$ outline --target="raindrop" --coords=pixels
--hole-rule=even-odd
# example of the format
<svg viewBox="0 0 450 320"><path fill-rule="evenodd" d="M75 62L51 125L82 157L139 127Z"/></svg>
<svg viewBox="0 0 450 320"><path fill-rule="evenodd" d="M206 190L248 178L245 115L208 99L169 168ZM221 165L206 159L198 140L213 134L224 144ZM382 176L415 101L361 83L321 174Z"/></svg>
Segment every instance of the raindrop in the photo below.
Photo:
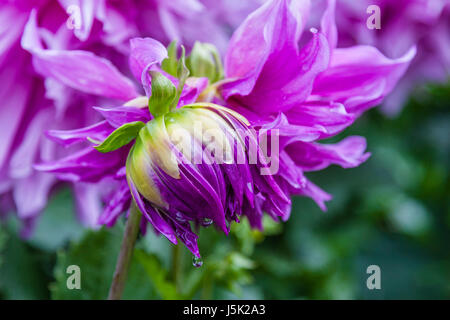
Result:
<svg viewBox="0 0 450 320"><path fill-rule="evenodd" d="M180 222L185 222L187 221L184 216L181 212L176 212L175 215L175 219Z"/></svg>
<svg viewBox="0 0 450 320"><path fill-rule="evenodd" d="M203 265L203 261L201 260L202 259L194 256L192 260L193 262L193 266L197 268L202 266Z"/></svg>
<svg viewBox="0 0 450 320"><path fill-rule="evenodd" d="M208 218L204 218L201 222L201 225L205 227L206 227L212 224L213 222L213 220Z"/></svg>

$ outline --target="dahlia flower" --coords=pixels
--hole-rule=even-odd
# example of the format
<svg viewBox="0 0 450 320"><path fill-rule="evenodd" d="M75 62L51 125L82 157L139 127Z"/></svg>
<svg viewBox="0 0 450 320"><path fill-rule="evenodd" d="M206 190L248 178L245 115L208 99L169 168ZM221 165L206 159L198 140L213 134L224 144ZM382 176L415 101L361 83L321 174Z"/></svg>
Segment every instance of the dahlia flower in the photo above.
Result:
<svg viewBox="0 0 450 320"><path fill-rule="evenodd" d="M346 47L357 44L373 45L390 58L397 58L405 54L413 44L417 46L417 54L407 72L396 88L385 100L382 106L382 110L385 114L393 116L400 112L410 94L414 88L427 82L445 83L449 79L450 69L450 4L448 0L437 0L433 1L419 0L366 0L362 1L344 0L337 0L336 16L339 33L339 44ZM370 5L377 5L380 9L380 29L368 29L366 22L372 13L367 12ZM326 3L326 1L319 1L315 3L319 6Z"/></svg>
<svg viewBox="0 0 450 320"><path fill-rule="evenodd" d="M320 144L318 140L334 136L350 125L361 113L380 102L394 87L415 54L414 47L399 59L388 59L372 46L358 46L342 49L336 47L337 32L334 20L334 1L330 1L321 21L320 28L303 35L310 8L309 0L273 0L266 3L248 16L233 35L224 59L224 72L216 50L211 44L195 44L185 64L184 52L178 57L176 46L171 45L168 50L159 42L150 38L131 39L129 64L133 75L141 82L143 95L134 93L117 72L110 72L99 62L81 54L70 59L62 58L61 65L71 64L80 71L64 74L64 79L81 91L131 98L128 102L114 107L94 107L105 120L77 130L47 132L49 138L64 145L78 143L86 146L79 151L55 161L47 161L35 166L41 171L52 172L61 180L97 183L106 179L114 179L121 185L111 194L99 222L110 226L134 203L144 215L141 226L144 232L147 223L174 243L180 240L198 257L197 236L191 226L213 224L227 233L229 223L247 217L252 227L262 228L263 211L275 219L287 220L290 213L290 195L310 196L323 209L331 196L308 180L303 173L323 169L332 164L348 168L357 166L368 158L365 139L361 137L349 137L336 144ZM204 136L195 132L195 122L209 129L216 129L214 149L226 153L229 161L217 162L204 140ZM35 50L32 41L38 38L36 26L31 20L27 27L30 50ZM279 153L265 153L260 149L262 140L270 146L277 144ZM257 141L258 162L251 163L251 141ZM56 75L63 73L58 64L47 64L46 71ZM102 77L90 78L89 71L103 69ZM309 38L301 49L298 44L301 36ZM267 169L276 161L275 170L263 173L259 169ZM227 154L228 145L235 146ZM192 161L192 157L200 159L200 163ZM238 157L246 161L237 162Z"/></svg>
<svg viewBox="0 0 450 320"><path fill-rule="evenodd" d="M194 38L212 42L223 48L229 36L229 30L237 20L228 20L226 16L238 13L240 17L249 10L249 6L228 5L226 15L221 3L214 11L210 10L212 3L194 0L172 1L153 0L149 1L83 1L71 0L43 1L0 1L0 8L0 62L2 86L0 93L0 114L3 142L0 147L0 216L14 209L24 224L23 235L29 234L38 216L45 206L50 192L58 182L53 175L33 170L34 163L58 158L72 151L52 143L44 137L43 132L48 129L70 129L94 123L100 117L91 109L92 104L112 105L118 101L124 102L137 95L133 83L119 73L128 71L129 38L148 34L166 43L176 38L191 48ZM79 181L73 185L79 219L84 225L96 227L105 187ZM114 81L107 85L94 80L104 78L106 74L115 75ZM65 74L78 75L78 81L71 81ZM25 30L27 25L35 27L34 35ZM84 81L95 81L96 85L89 87ZM82 59L85 70L75 63ZM222 17L221 23L216 19Z"/></svg>

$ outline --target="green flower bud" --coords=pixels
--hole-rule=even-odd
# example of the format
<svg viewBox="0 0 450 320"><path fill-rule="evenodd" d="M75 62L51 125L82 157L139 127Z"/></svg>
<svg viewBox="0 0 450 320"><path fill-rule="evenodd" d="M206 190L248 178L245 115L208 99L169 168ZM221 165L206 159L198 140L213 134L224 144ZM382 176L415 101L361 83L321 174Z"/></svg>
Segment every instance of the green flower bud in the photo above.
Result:
<svg viewBox="0 0 450 320"><path fill-rule="evenodd" d="M221 61L219 54L217 50L213 45L206 43L195 42L194 46L187 60L188 66L191 72L191 75L197 77L207 77L210 81L210 83L215 83L223 77L223 69Z"/></svg>

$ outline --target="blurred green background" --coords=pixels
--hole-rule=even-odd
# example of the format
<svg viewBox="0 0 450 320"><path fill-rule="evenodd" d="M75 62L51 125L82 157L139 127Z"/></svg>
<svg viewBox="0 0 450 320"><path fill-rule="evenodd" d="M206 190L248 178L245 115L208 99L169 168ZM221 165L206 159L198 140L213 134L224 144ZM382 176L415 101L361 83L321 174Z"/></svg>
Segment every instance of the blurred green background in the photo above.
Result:
<svg viewBox="0 0 450 320"><path fill-rule="evenodd" d="M247 223L233 224L231 236L227 237L211 227L200 231L200 250L204 260L201 268L193 268L191 256L183 246L177 252L167 240L151 234L140 238L134 256L124 298L129 299L157 299L200 298L217 299L238 298L253 299L450 299L450 85L443 87L426 87L415 95L397 118L389 120L373 108L336 139L349 135L361 135L367 138L372 157L359 168L345 170L335 166L307 176L335 197L324 214L309 198L295 198L290 221L280 224L266 220L264 233L250 230ZM75 221L71 194L66 188L55 194L39 222L32 238L25 241L18 237L18 222L11 218L0 229L0 299L106 299L124 227L122 220L115 228L96 231L86 231ZM73 264L81 267L81 290L69 290L66 286L66 267ZM378 265L381 269L381 290L368 290L366 285L368 265ZM174 268L172 263L175 256L179 262Z"/></svg>

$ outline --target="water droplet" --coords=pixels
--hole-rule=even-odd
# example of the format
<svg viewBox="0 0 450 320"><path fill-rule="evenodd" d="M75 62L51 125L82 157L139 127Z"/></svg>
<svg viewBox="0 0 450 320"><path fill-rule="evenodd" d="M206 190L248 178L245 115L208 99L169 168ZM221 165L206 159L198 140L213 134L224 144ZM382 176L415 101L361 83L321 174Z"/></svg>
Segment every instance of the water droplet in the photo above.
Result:
<svg viewBox="0 0 450 320"><path fill-rule="evenodd" d="M193 266L197 268L202 266L203 264L203 260L202 262L201 258L199 258L195 256L194 256L192 260L193 262Z"/></svg>
<svg viewBox="0 0 450 320"><path fill-rule="evenodd" d="M208 218L204 218L201 222L201 225L205 227L206 227L212 224L213 222L213 220Z"/></svg>
<svg viewBox="0 0 450 320"><path fill-rule="evenodd" d="M175 215L175 219L180 222L185 222L187 221L182 213L178 212L176 212Z"/></svg>

